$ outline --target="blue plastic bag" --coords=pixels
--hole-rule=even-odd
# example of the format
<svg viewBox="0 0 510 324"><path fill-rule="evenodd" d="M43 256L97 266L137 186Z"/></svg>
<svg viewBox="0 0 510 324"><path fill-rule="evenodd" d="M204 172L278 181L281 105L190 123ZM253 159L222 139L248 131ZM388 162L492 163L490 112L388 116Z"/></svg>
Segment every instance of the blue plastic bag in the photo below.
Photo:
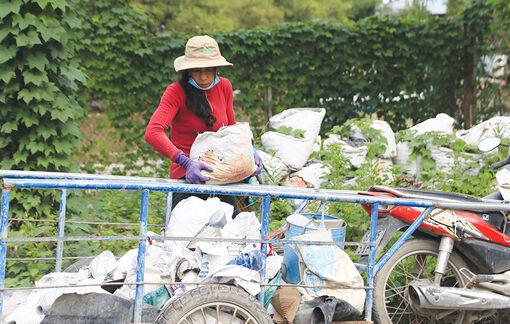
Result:
<svg viewBox="0 0 510 324"><path fill-rule="evenodd" d="M258 271L263 268L263 259L262 254L260 251L256 250L252 250L247 253L242 253L239 255L230 260L227 264L230 265L240 265L253 270Z"/></svg>

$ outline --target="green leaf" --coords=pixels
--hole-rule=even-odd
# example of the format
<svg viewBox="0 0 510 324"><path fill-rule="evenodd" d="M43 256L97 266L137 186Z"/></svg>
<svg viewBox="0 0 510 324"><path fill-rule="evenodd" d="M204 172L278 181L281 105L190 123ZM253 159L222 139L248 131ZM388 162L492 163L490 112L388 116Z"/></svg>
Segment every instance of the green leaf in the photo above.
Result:
<svg viewBox="0 0 510 324"><path fill-rule="evenodd" d="M17 53L17 49L16 46L10 46L0 45L0 64L1 64L15 57Z"/></svg>
<svg viewBox="0 0 510 324"><path fill-rule="evenodd" d="M26 86L27 85L31 83L37 86L39 86L44 82L48 82L48 78L46 74L40 71L33 72L31 71L24 71L22 74L24 78L24 82Z"/></svg>
<svg viewBox="0 0 510 324"><path fill-rule="evenodd" d="M0 132L8 134L13 132L11 131L15 131L18 129L18 125L17 121L7 121L9 122L4 122L1 128L0 127Z"/></svg>
<svg viewBox="0 0 510 324"><path fill-rule="evenodd" d="M31 47L34 45L42 44L38 34L36 31L31 30L27 33L22 33L16 36L16 43L18 47Z"/></svg>
<svg viewBox="0 0 510 324"><path fill-rule="evenodd" d="M26 56L27 62L30 68L36 68L40 71L45 71L45 67L50 64L49 63L49 62L44 53L45 52L34 52L36 53L31 52L33 53L28 53Z"/></svg>
<svg viewBox="0 0 510 324"><path fill-rule="evenodd" d="M22 4L22 0L2 0L0 3L0 19L2 19L8 15L10 13L19 13L20 8Z"/></svg>
<svg viewBox="0 0 510 324"><path fill-rule="evenodd" d="M12 25L14 26L18 26L19 30L23 30L29 27L30 26L37 26L41 25L42 27L42 22L34 15L30 13L28 13L23 16L19 15L14 16L12 21Z"/></svg>
<svg viewBox="0 0 510 324"><path fill-rule="evenodd" d="M72 66L67 66L69 67L62 67L61 70L61 74L71 81L77 80L81 82L85 82L85 74L80 70Z"/></svg>
<svg viewBox="0 0 510 324"><path fill-rule="evenodd" d="M9 83L10 80L15 77L15 73L12 67L7 65L3 65L5 66L0 66L0 76L1 80L5 82L6 84Z"/></svg>

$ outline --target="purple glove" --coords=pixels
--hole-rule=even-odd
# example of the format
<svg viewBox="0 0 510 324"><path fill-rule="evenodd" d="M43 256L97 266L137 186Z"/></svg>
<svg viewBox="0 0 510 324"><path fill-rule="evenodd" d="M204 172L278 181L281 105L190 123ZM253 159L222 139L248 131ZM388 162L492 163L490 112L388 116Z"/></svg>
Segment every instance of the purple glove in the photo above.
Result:
<svg viewBox="0 0 510 324"><path fill-rule="evenodd" d="M183 167L186 171L185 179L188 183L197 184L202 184L209 180L210 178L201 174L200 172L203 168L204 170L212 172L213 170L211 167L201 162L197 162L193 161L184 155L183 151L176 156L174 161Z"/></svg>
<svg viewBox="0 0 510 324"><path fill-rule="evenodd" d="M261 174L262 170L264 167L262 158L256 153L254 151L254 161L257 166L257 168L253 174L251 175L252 177Z"/></svg>

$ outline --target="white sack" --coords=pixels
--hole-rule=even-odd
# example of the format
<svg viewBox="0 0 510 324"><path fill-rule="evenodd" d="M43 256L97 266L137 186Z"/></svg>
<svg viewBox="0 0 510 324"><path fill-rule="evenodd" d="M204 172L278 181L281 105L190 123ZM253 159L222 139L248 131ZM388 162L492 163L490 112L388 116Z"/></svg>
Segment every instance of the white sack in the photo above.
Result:
<svg viewBox="0 0 510 324"><path fill-rule="evenodd" d="M396 148L395 134L394 133L390 126L386 121L378 120L373 120L371 126L373 128L382 132L382 136L386 138L387 143L383 144L386 146L386 150L384 153L383 158L391 158L395 157L397 153Z"/></svg>
<svg viewBox="0 0 510 324"><path fill-rule="evenodd" d="M116 267L116 261L115 257L111 251L104 251L98 255L93 259L89 265L90 274L91 274L93 278L97 279L104 280L107 274L113 271Z"/></svg>
<svg viewBox="0 0 510 324"><path fill-rule="evenodd" d="M499 136L503 138L510 138L510 117L504 116L498 116L492 118L477 125L473 127L468 130L463 130L457 131L456 135L463 140L468 144L472 145L477 146L479 142L483 139L487 137L495 136Z"/></svg>
<svg viewBox="0 0 510 324"><path fill-rule="evenodd" d="M434 118L428 119L409 128L409 130L413 131L416 136L429 132L439 132L449 134L453 134L453 126L455 122L455 119L444 113L440 113Z"/></svg>
<svg viewBox="0 0 510 324"><path fill-rule="evenodd" d="M144 281L160 283L162 284L144 285L143 295L156 290L164 283L170 281L179 281L178 274L182 275L187 270L198 270L200 265L195 253L174 242L156 242L152 245L148 245L145 254ZM131 266L126 275L125 282L136 282L137 277L138 263L137 257L133 258ZM120 289L131 298L134 298L136 293L136 285L125 285Z"/></svg>
<svg viewBox="0 0 510 324"><path fill-rule="evenodd" d="M288 167L294 170L298 170L302 168L307 161L313 150L315 138L316 137L299 139L289 135L286 135L275 132L266 132L261 136L261 140L264 147L268 152L275 151L275 156L282 160Z"/></svg>
<svg viewBox="0 0 510 324"><path fill-rule="evenodd" d="M401 166L403 170L408 172L413 175L418 175L421 171L421 155L416 157L416 159L411 159L410 156L413 153L409 147L408 142L398 142L397 145L397 149L396 164Z"/></svg>
<svg viewBox="0 0 510 324"><path fill-rule="evenodd" d="M354 287L360 287L364 286L363 279L346 252L342 251L338 246L330 245L317 245L291 244L291 246L298 256L302 283L308 285L342 285ZM347 301L353 306L361 312L363 311L366 294L364 289L316 288L304 288L303 301L309 300L322 295L334 296ZM306 241L333 241L330 231L316 230L318 231L311 231L299 236L293 237L293 240Z"/></svg>
<svg viewBox="0 0 510 324"><path fill-rule="evenodd" d="M212 172L203 171L201 173L211 178L206 184L224 184L238 182L251 176L256 169L253 152L252 140L253 136L248 123L238 123L234 125L221 127L217 132L205 132L198 135L190 150L190 159L194 161L200 161L214 168Z"/></svg>
<svg viewBox="0 0 510 324"><path fill-rule="evenodd" d="M455 167L455 155L452 149L444 147L438 147L431 145L427 145L427 148L430 150L432 159L434 159L436 163L436 168L442 171L446 172L450 172L451 168ZM481 154L465 153L461 153L459 159L459 166L464 169L469 168L470 164L478 162L482 156Z"/></svg>
<svg viewBox="0 0 510 324"><path fill-rule="evenodd" d="M364 163L366 162L366 156L369 149L365 146L354 147L342 140L340 136L335 134L331 134L328 139L324 140L324 148L327 150L330 145L335 143L340 144L341 148L340 153L348 159L352 165L358 168Z"/></svg>
<svg viewBox="0 0 510 324"><path fill-rule="evenodd" d="M263 177L267 176L263 173L266 173L269 178L269 183L277 185L290 174L290 170L285 163L284 163L278 158L259 150L258 149L257 153L263 161L265 172L261 173Z"/></svg>
<svg viewBox="0 0 510 324"><path fill-rule="evenodd" d="M506 168L503 168L497 172L496 177L498 183L498 187L500 192L502 195L504 200L506 201L510 201L510 170Z"/></svg>
<svg viewBox="0 0 510 324"><path fill-rule="evenodd" d="M72 293L85 294L90 292L103 293L109 293L98 286L82 287L76 287L70 286L66 288L53 288L49 289L33 290L23 302L19 304L17 308L6 318L4 322L10 324L37 324L41 322L55 300L64 293ZM39 280L35 282L35 287L60 286L70 285L77 275L77 273L56 272L45 275ZM86 279L77 283L82 284L101 283L96 279Z"/></svg>
<svg viewBox="0 0 510 324"><path fill-rule="evenodd" d="M322 147L322 140L320 135L318 135L315 140L313 147L312 153L316 153L320 152L320 151Z"/></svg>
<svg viewBox="0 0 510 324"><path fill-rule="evenodd" d="M194 236L202 229L204 225L208 223L212 214L219 210L224 210L227 221L232 220L232 217L234 206L221 201L216 197L205 200L192 196L179 202L176 207L172 210L171 217L167 226L167 236Z"/></svg>
<svg viewBox="0 0 510 324"><path fill-rule="evenodd" d="M203 282L211 283L215 283L232 284L242 288L250 294L254 296L261 292L260 285L260 276L259 272L239 265L225 265L209 275Z"/></svg>
<svg viewBox="0 0 510 324"><path fill-rule="evenodd" d="M330 173L330 170L326 168L323 164L319 162L320 163L314 163L307 166L303 168L299 171L290 175L299 177L314 188L319 189L321 184L325 182L324 176Z"/></svg>
<svg viewBox="0 0 510 324"><path fill-rule="evenodd" d="M311 138L315 139L319 133L322 121L325 115L326 111L324 108L293 108L285 110L281 113L274 116L269 119L269 124L273 129L277 130L281 127L289 127L295 130L299 129L304 131L304 138Z"/></svg>

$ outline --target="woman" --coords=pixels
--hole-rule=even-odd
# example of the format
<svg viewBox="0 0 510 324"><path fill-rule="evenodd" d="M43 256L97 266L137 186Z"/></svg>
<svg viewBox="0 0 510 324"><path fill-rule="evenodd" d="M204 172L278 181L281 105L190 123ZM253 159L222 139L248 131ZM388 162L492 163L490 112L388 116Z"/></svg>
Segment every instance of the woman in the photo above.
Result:
<svg viewBox="0 0 510 324"><path fill-rule="evenodd" d="M216 131L223 126L232 125L236 123L233 107L233 95L232 86L229 80L218 76L218 67L225 66L233 66L221 55L217 42L209 36L195 36L188 40L185 50L185 55L174 60L174 67L177 72L181 72L179 80L167 87L156 110L150 120L145 133L145 140L159 152L173 161L170 168L170 179L177 179L185 178L189 183L203 183L210 178L202 175L200 170L213 171L210 167L200 162L193 161L188 158L191 146L198 134L208 131ZM174 196L172 207L182 200L192 195L181 193ZM217 196L223 201L230 203L236 208L235 197L231 196ZM260 173L263 167L261 158L255 154L255 161L257 168L255 175ZM165 134L165 130L171 125L171 133L170 138ZM193 194L204 198L208 195Z"/></svg>

